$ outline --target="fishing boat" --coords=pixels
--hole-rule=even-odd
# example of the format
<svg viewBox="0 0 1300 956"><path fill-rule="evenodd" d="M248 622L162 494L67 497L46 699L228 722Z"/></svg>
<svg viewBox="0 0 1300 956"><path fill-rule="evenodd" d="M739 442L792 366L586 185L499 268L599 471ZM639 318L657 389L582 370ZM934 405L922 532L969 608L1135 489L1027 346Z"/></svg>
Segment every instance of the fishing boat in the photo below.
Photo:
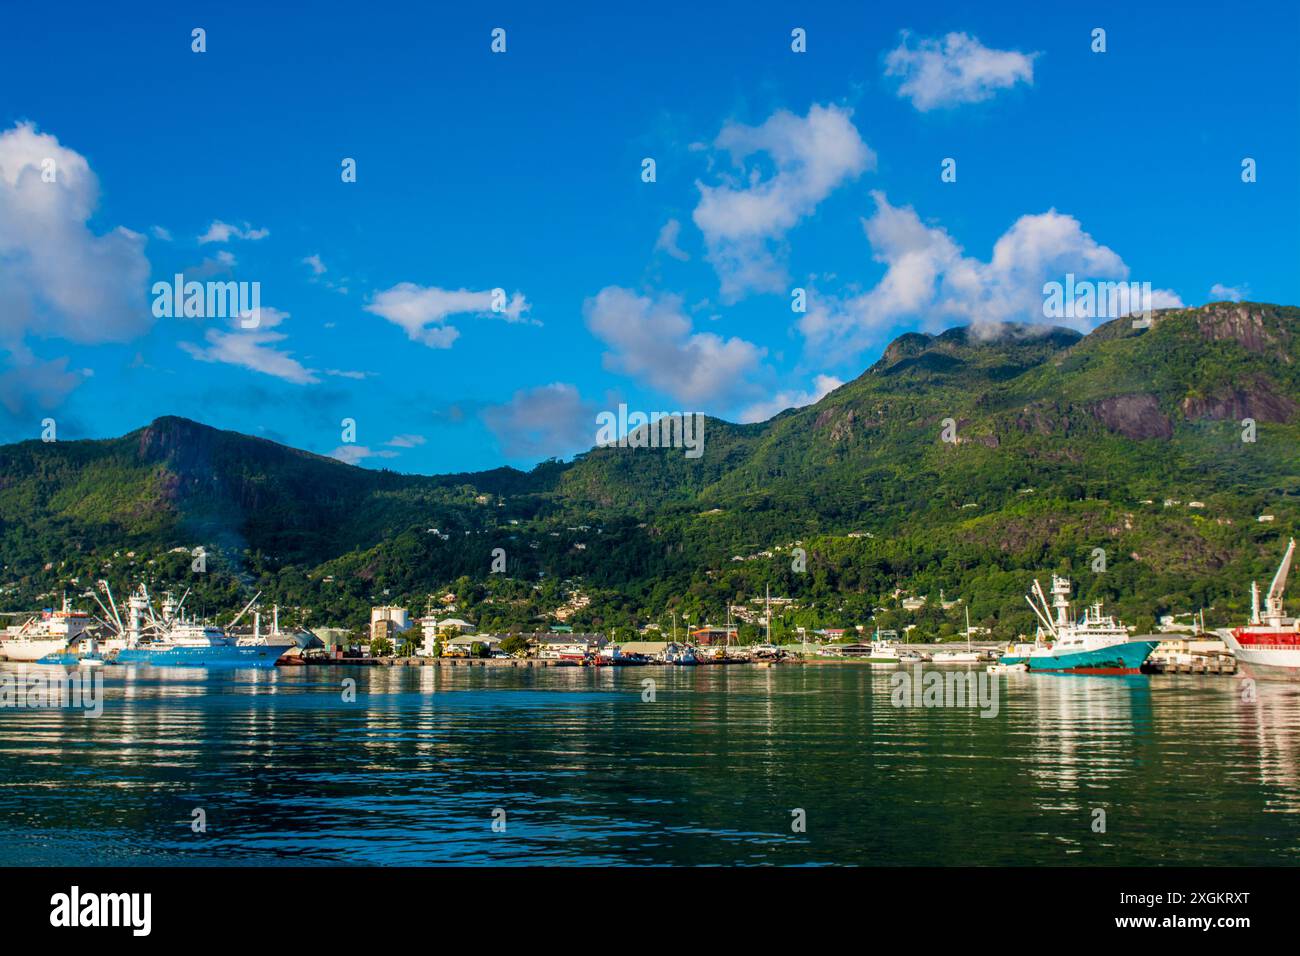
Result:
<svg viewBox="0 0 1300 956"><path fill-rule="evenodd" d="M664 659L666 663L679 666L695 666L699 663L692 648L688 645L674 642L668 645L664 652Z"/></svg>
<svg viewBox="0 0 1300 956"><path fill-rule="evenodd" d="M216 625L185 617L183 607L188 590L178 603L166 592L159 612L155 612L146 587L142 583L127 601L128 621L125 627L118 621L126 643L114 656L120 664L144 664L155 666L217 667L221 666L270 667L287 649L287 645L262 642L243 645ZM254 604L256 596L231 623L232 627ZM117 617L115 604L111 613Z"/></svg>
<svg viewBox="0 0 1300 956"><path fill-rule="evenodd" d="M1027 600L1039 621L1034 648L1023 661L1030 671L1051 671L1096 674L1136 674L1159 642L1155 640L1132 640L1127 629L1113 617L1102 613L1102 604L1096 603L1085 609L1082 619L1072 620L1070 611L1071 582L1066 578L1052 575L1052 602L1050 606L1039 582L1035 580ZM1003 658L1002 663L1012 663Z"/></svg>
<svg viewBox="0 0 1300 956"><path fill-rule="evenodd" d="M903 659L898 648L891 643L873 640L870 645L870 652L865 659L869 663L875 665L895 665L903 663Z"/></svg>
<svg viewBox="0 0 1300 956"><path fill-rule="evenodd" d="M1231 629L1220 629L1216 632L1223 638L1233 656L1255 676L1272 679L1300 680L1300 622L1285 615L1284 594L1296 546L1294 537L1289 542L1281 562L1272 581L1261 612L1259 586L1253 581L1251 587L1252 613L1248 625Z"/></svg>
<svg viewBox="0 0 1300 956"><path fill-rule="evenodd" d="M35 662L51 654L62 654L87 631L95 622L91 615L71 608L68 599L64 596L60 610L47 609L31 617L22 624L8 629L0 637L0 656L9 661Z"/></svg>

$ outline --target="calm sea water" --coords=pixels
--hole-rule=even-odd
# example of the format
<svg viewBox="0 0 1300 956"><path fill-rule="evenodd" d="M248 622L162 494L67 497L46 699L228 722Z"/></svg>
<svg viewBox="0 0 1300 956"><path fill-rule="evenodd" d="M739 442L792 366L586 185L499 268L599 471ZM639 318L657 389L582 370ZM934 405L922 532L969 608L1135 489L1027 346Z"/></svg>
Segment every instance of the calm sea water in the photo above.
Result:
<svg viewBox="0 0 1300 956"><path fill-rule="evenodd" d="M1218 677L1087 677L1012 674L1001 678L997 717L964 708L897 708L890 703L890 670L860 666L734 667L686 669L318 668L215 672L105 667L103 716L91 720L74 711L0 709L0 862L7 864L739 864L743 865L1268 864L1300 863L1300 686L1260 683L1257 703L1242 702L1238 680ZM806 833L791 832L794 809L806 813ZM356 702L343 701L343 678L356 680ZM196 807L206 813L206 833L191 832ZM655 702L641 700L646 677L657 682ZM505 810L505 832L491 828L496 809ZM1105 833L1094 832L1095 809L1105 810Z"/></svg>

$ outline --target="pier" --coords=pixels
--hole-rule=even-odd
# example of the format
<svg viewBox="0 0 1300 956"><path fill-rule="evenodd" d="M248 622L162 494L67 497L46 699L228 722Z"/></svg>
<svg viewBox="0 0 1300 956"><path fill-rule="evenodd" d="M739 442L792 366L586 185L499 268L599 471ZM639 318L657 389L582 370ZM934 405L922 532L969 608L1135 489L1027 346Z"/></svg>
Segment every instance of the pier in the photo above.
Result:
<svg viewBox="0 0 1300 956"><path fill-rule="evenodd" d="M1223 656L1199 658L1189 661L1157 660L1148 660L1142 667L1143 673L1163 674L1234 675L1237 671L1237 662L1232 656Z"/></svg>

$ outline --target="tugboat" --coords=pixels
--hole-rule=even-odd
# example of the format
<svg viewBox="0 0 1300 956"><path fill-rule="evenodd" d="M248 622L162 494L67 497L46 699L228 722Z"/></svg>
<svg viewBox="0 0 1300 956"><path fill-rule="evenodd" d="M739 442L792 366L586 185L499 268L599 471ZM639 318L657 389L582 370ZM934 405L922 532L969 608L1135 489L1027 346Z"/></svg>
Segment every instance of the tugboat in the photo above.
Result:
<svg viewBox="0 0 1300 956"><path fill-rule="evenodd" d="M1113 617L1102 613L1102 606L1099 602L1086 609L1082 619L1075 621L1070 618L1071 582L1066 578L1052 575L1052 601L1050 606L1039 583L1036 579L1027 600L1039 621L1034 649L1019 662L1002 658L1002 663L1025 663L1030 671L1049 671L1091 674L1136 674L1159 642L1155 640L1132 640L1126 628Z"/></svg>
<svg viewBox="0 0 1300 956"><path fill-rule="evenodd" d="M1271 679L1300 680L1300 625L1295 618L1286 618L1284 610L1284 593L1296 546L1294 537L1289 543L1265 598L1263 614L1260 608L1260 594L1257 582L1251 584L1252 612L1250 622L1245 626L1217 631L1235 658L1257 676Z"/></svg>

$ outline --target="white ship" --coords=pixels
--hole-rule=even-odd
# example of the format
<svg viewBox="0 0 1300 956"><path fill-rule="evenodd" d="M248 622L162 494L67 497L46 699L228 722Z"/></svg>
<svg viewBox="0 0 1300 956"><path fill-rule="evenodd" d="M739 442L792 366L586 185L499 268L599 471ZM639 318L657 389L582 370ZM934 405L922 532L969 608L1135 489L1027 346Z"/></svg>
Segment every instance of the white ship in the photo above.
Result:
<svg viewBox="0 0 1300 956"><path fill-rule="evenodd" d="M73 642L77 640L96 622L88 613L72 610L65 596L60 609L56 611L48 610L30 618L21 625L8 628L0 637L0 656L9 661L34 662L48 655L63 652Z"/></svg>
<svg viewBox="0 0 1300 956"><path fill-rule="evenodd" d="M1243 627L1216 630L1237 660L1257 677L1300 680L1300 625L1295 618L1286 618L1284 610L1284 593L1296 546L1295 539L1291 539L1264 601L1264 608L1261 614L1259 587L1254 581L1251 586L1252 612L1250 623Z"/></svg>
<svg viewBox="0 0 1300 956"><path fill-rule="evenodd" d="M1058 671L1095 674L1136 674L1158 642L1154 640L1133 640L1125 626L1109 615L1105 615L1100 601L1086 608L1081 619L1071 620L1071 583L1067 578L1052 575L1052 601L1050 605L1040 583L1035 579L1027 600L1039 621L1035 643L1027 658L1014 654L1004 655L999 662L1007 665L1025 663L1030 671Z"/></svg>

